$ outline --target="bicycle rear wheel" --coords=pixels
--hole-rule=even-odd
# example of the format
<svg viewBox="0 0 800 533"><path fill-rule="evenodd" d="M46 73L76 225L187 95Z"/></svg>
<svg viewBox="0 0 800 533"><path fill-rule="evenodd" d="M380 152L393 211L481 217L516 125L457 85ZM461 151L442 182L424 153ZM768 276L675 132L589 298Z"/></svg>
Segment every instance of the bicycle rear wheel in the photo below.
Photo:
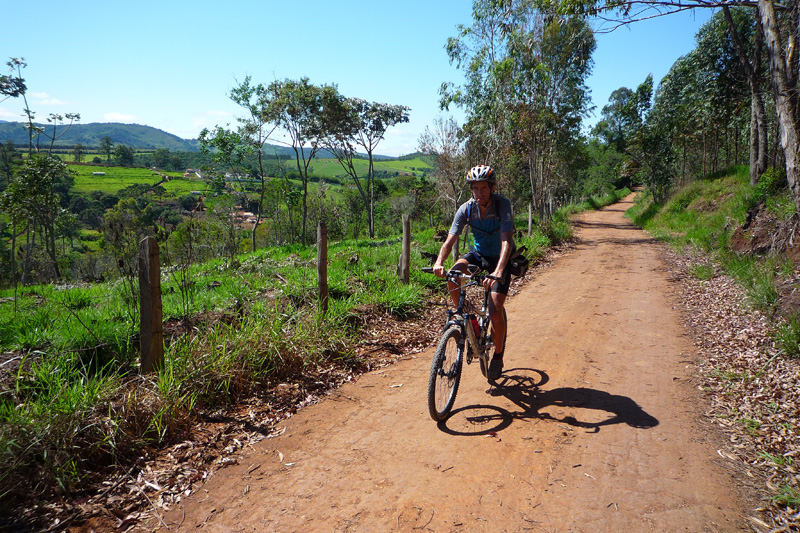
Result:
<svg viewBox="0 0 800 533"><path fill-rule="evenodd" d="M461 333L459 327L453 326L444 333L437 346L432 363L428 387L428 402L429 412L432 418L437 421L444 421L449 415L454 403L460 382L462 362Z"/></svg>

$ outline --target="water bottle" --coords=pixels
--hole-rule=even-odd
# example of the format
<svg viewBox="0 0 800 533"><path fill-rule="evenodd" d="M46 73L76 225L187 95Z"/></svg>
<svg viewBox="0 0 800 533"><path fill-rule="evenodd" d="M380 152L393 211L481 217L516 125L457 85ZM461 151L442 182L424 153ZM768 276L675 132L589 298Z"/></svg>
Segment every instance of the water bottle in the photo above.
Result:
<svg viewBox="0 0 800 533"><path fill-rule="evenodd" d="M480 326L477 318L473 316L471 319L472 325L477 339L481 338L480 337Z"/></svg>

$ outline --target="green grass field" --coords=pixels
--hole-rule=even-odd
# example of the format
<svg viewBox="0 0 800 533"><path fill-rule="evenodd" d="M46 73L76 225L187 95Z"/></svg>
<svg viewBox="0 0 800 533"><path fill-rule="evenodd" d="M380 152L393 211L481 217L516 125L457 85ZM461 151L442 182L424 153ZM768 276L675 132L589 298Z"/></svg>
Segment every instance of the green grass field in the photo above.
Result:
<svg viewBox="0 0 800 533"><path fill-rule="evenodd" d="M376 171L394 172L417 175L421 175L423 171L431 168L429 164L418 158L407 160L399 160L377 161L374 164ZM345 177L347 176L342 167L336 159L315 159L312 164L313 170L313 174L322 177ZM354 161L359 176L366 175L368 167L368 161L359 159Z"/></svg>
<svg viewBox="0 0 800 533"><path fill-rule="evenodd" d="M75 183L71 191L80 194L86 194L92 191L101 191L108 194L114 194L120 190L131 185L143 183L153 185L161 181L163 174L170 176L170 180L162 185L169 194L181 196L195 190L206 190L206 181L195 178L184 178L181 172L155 172L148 169L138 168L86 166L82 165L69 165L69 168L75 172ZM105 175L93 175L93 172L104 172Z"/></svg>
<svg viewBox="0 0 800 533"><path fill-rule="evenodd" d="M75 182L72 192L80 194L87 194L93 191L100 191L107 194L115 194L120 190L135 184L155 184L161 181L161 174L169 175L171 179L162 185L169 195L181 196L194 191L205 191L207 184L204 180L193 178L183 178L182 172L156 172L149 169L139 168L75 165L68 165L75 173ZM432 167L418 158L408 160L375 161L375 171L396 172L403 174L419 175ZM336 159L316 159L312 165L312 174L324 178L340 177L349 179ZM368 160L355 160L356 168L361 177L367 174ZM94 172L104 172L106 175L93 175ZM317 189L309 183L309 191Z"/></svg>

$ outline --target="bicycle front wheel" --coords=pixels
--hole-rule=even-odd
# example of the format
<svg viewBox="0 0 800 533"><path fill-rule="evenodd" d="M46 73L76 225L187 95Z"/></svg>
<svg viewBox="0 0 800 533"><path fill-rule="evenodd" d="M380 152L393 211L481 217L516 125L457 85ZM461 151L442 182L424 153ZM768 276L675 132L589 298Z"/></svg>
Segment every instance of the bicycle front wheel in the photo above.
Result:
<svg viewBox="0 0 800 533"><path fill-rule="evenodd" d="M432 418L437 421L444 421L449 415L454 403L460 382L462 361L461 334L459 327L453 326L444 333L437 346L432 363L428 387L428 402L429 412Z"/></svg>

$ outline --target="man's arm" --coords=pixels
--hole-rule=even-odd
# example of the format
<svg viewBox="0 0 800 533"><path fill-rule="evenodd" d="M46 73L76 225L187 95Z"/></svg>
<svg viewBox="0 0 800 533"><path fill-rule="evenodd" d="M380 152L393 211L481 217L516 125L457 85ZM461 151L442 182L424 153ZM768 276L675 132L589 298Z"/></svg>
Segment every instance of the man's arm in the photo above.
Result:
<svg viewBox="0 0 800 533"><path fill-rule="evenodd" d="M434 274L440 277L445 277L445 272L444 263L450 254L458 238L457 234L448 233L448 236L440 248L439 254L433 267Z"/></svg>

